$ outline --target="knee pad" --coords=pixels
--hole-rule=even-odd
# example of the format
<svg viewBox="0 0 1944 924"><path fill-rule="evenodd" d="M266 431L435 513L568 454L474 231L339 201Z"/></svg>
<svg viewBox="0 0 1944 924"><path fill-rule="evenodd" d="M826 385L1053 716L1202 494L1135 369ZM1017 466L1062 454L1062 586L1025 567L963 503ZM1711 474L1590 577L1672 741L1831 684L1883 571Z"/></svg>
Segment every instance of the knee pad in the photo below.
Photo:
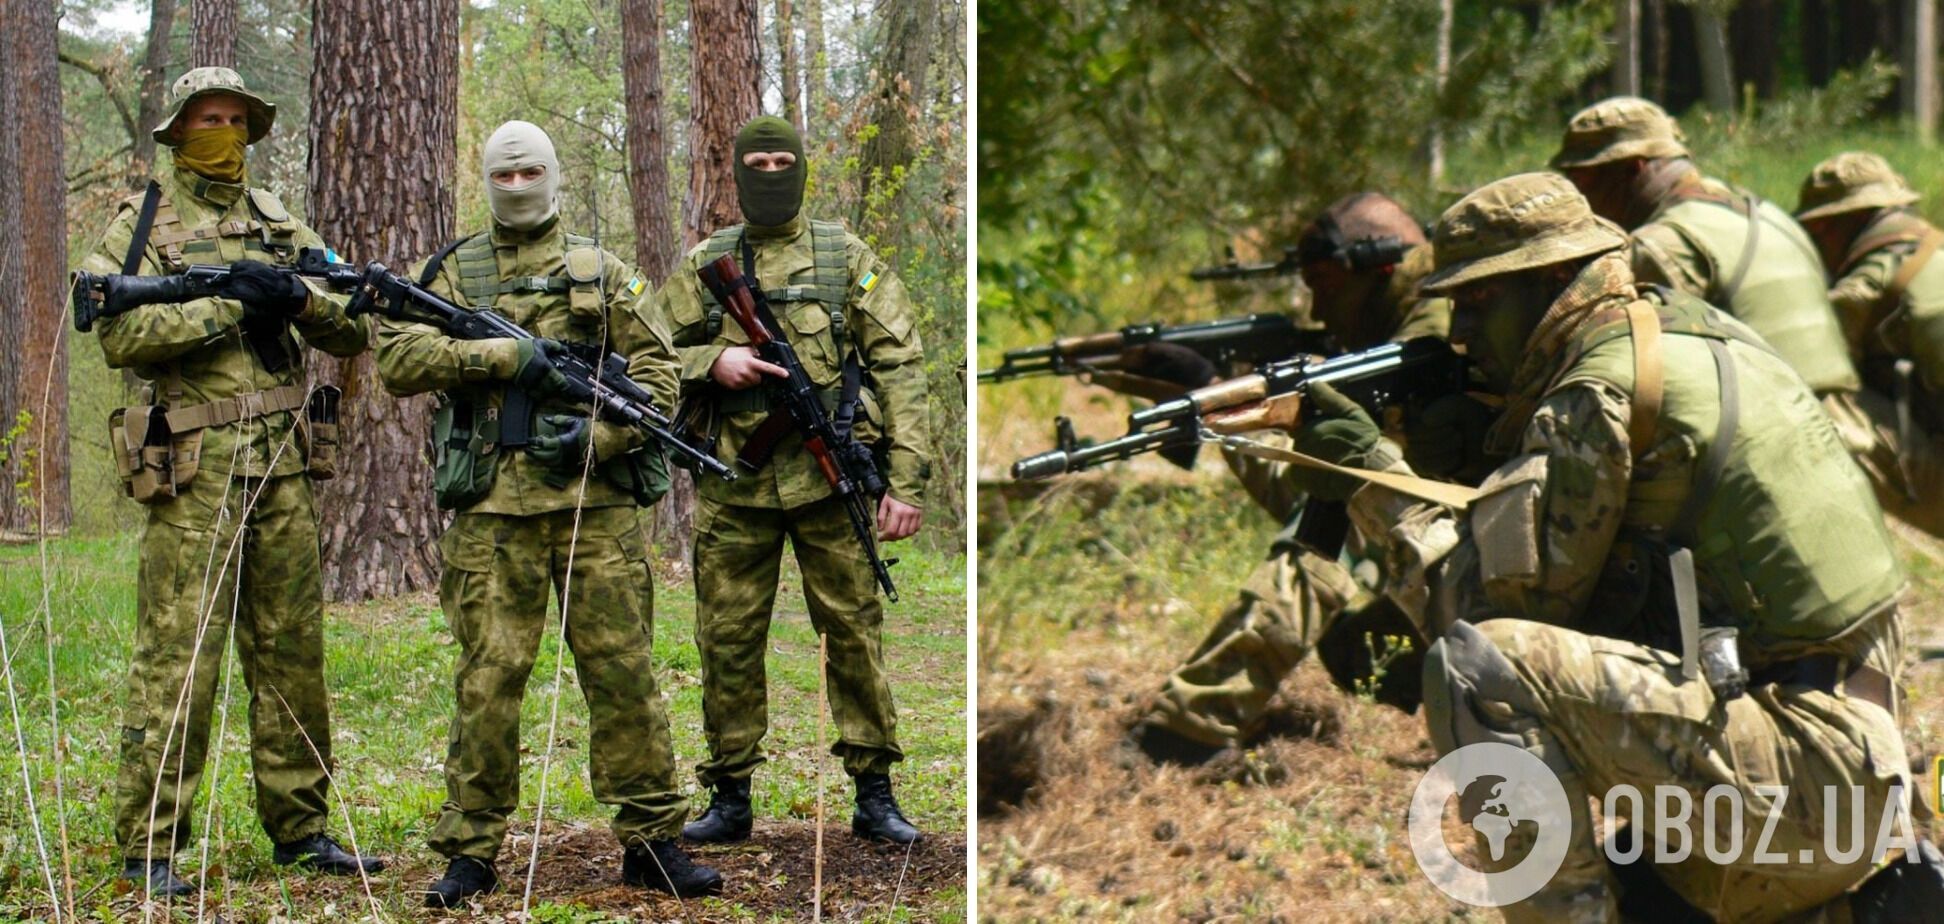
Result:
<svg viewBox="0 0 1944 924"><path fill-rule="evenodd" d="M1423 680L1424 701L1429 732L1440 755L1468 744L1494 741L1524 748L1528 744L1520 731L1489 719L1478 708L1483 703L1509 704L1516 713L1530 696L1509 659L1485 634L1464 621L1454 623L1426 652Z"/></svg>

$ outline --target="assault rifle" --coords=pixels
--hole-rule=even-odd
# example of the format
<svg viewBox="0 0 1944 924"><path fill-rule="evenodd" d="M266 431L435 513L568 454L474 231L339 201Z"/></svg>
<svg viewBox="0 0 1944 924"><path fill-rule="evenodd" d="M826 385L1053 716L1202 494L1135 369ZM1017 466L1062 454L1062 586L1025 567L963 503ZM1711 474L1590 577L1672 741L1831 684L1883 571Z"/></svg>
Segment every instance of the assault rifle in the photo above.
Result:
<svg viewBox="0 0 1944 924"><path fill-rule="evenodd" d="M1240 317L1175 325L1152 323L1131 325L1116 331L1059 338L1046 345L1006 351L1000 366L978 372L980 383L997 383L1025 377L1122 371L1124 352L1132 348L1152 343L1168 343L1193 349L1219 368L1238 361L1257 365L1302 354L1331 352L1328 335L1321 329L1298 328L1288 316L1279 314L1257 314Z"/></svg>
<svg viewBox="0 0 1944 924"><path fill-rule="evenodd" d="M1112 461L1123 460L1166 448L1199 444L1207 427L1204 417L1218 411L1234 411L1286 396L1300 395L1317 383L1328 384L1378 417L1386 407L1414 405L1436 396L1462 392L1467 384L1465 362L1441 338L1425 337L1321 360L1305 357L1264 365L1254 374L1220 382L1130 414L1127 435L1091 445L1080 445L1067 424L1057 426L1057 448L1018 461L1011 467L1014 479L1029 480L1082 471Z"/></svg>
<svg viewBox="0 0 1944 924"><path fill-rule="evenodd" d="M869 447L855 441L848 427L832 420L814 382L809 378L792 346L784 337L765 294L753 279L741 272L732 256L726 255L696 270L699 278L731 318L743 329L760 359L786 369L788 376L773 380L765 386L777 408L757 429L738 456L737 463L755 471L766 463L778 440L792 429L802 434L803 443L836 495L842 499L856 537L869 560L877 583L893 603L899 598L888 571L889 562L879 557L869 504L887 492ZM847 362L845 392L852 392L858 370L855 365Z"/></svg>
<svg viewBox="0 0 1944 924"><path fill-rule="evenodd" d="M292 274L318 279L332 291L354 293L345 313L353 318L374 312L392 319L432 324L451 337L464 340L504 338L535 339L529 332L489 309L464 309L374 261L361 268L331 260L324 250L303 248ZM732 481L737 475L709 452L687 442L673 433L673 424L654 405L651 393L628 377L628 359L617 353L598 354L598 347L571 345L568 354L553 357L554 365L580 393L575 397L594 400L603 419L644 431L688 465ZM176 302L221 294L230 270L222 266L194 266L184 273L167 276L138 276L77 274L74 299L76 329L88 331L96 319L121 314L143 305ZM514 408L516 393L511 393L501 419L500 446L525 446L530 415Z"/></svg>
<svg viewBox="0 0 1944 924"><path fill-rule="evenodd" d="M1190 280L1207 282L1252 279L1296 275L1300 272L1299 248L1292 246L1284 248L1282 257L1278 260L1246 263L1236 261L1232 248L1227 251L1227 259L1224 263L1196 268L1189 272Z"/></svg>

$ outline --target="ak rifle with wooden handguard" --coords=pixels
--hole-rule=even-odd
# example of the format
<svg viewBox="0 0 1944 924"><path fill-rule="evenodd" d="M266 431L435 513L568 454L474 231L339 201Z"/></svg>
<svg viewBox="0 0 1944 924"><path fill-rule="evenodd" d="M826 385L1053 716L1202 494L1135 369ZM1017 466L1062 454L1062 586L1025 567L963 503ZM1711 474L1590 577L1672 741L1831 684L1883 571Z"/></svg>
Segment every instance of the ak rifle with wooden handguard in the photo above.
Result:
<svg viewBox="0 0 1944 924"><path fill-rule="evenodd" d="M740 326L760 359L785 369L788 375L765 383L774 410L746 443L737 463L754 470L766 463L778 439L792 428L802 435L803 443L834 493L842 500L856 537L870 563L876 581L891 602L899 599L888 570L890 563L879 556L870 505L887 492L870 448L855 440L847 427L839 427L826 409L820 391L804 369L792 345L785 338L765 294L755 280L741 272L732 256L726 255L696 270L699 278L730 317Z"/></svg>
<svg viewBox="0 0 1944 924"><path fill-rule="evenodd" d="M1467 387L1466 364L1441 338L1426 337L1320 360L1305 357L1266 365L1253 374L1214 384L1129 414L1128 434L1096 444L1080 445L1063 419L1057 429L1058 448L1017 461L1012 468L1013 478L1021 480L1045 478L1083 470L1170 447L1194 445L1202 441L1206 415L1221 411L1231 411L1288 395L1305 393L1313 384L1326 383L1379 418L1386 407L1415 405L1437 396L1462 392Z"/></svg>
<svg viewBox="0 0 1944 924"><path fill-rule="evenodd" d="M1298 328L1289 316L1278 314L1257 314L1240 317L1174 325L1151 323L1131 325L1116 331L1059 338L1046 345L1006 351L999 366L978 372L979 383L995 383L1034 376L1108 372L1121 372L1125 351L1148 344L1167 343L1192 349L1221 369L1234 362L1256 365L1304 354L1329 352L1327 335L1323 330Z"/></svg>

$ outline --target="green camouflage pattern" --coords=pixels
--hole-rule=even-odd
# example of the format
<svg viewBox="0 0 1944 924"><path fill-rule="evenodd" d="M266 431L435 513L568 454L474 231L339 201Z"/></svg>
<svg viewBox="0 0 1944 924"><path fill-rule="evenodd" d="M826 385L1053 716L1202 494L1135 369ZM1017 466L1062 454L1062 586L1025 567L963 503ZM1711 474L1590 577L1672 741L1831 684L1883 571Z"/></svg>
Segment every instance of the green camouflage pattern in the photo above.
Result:
<svg viewBox="0 0 1944 924"><path fill-rule="evenodd" d="M844 234L849 281L848 299L842 310L845 344L835 343L829 307L812 300L777 306L778 322L815 384L823 390L838 386L844 356L853 346L858 352L882 420L875 421L888 441L886 484L892 497L912 506L923 506L923 487L930 474L929 396L915 309L899 277L862 241L849 233ZM696 276L707 242L691 250L657 295L682 358L683 387L696 388L711 382L710 372L724 348L749 342L735 321L724 316L720 333L709 337L705 309L711 298ZM778 442L773 460L760 472L745 472L733 484L705 478L698 483L698 495L730 505L793 509L827 497L832 491L810 454L801 450L801 435L793 434ZM766 293L814 281L815 260L809 224L801 214L777 228L746 227L748 241L755 252L755 277ZM740 410L721 422L718 458L729 463L767 414L761 410Z"/></svg>
<svg viewBox="0 0 1944 924"><path fill-rule="evenodd" d="M882 608L869 564L856 540L841 501L833 497L791 509L727 504L704 496L696 508L693 570L697 599L696 643L700 652L705 736L711 754L696 770L705 788L722 779L747 779L764 760L762 742L767 729L766 658L784 540L787 535L804 581L804 594L812 628L827 639L826 681L837 738L831 749L849 774L885 773L904 756L896 740L895 708L884 672L881 640Z"/></svg>
<svg viewBox="0 0 1944 924"><path fill-rule="evenodd" d="M311 486L303 475L261 479L212 477L206 472L176 496L147 507L138 584L135 642L124 703L115 817L116 840L125 858L166 860L191 842L195 798L208 752L212 715L229 641L233 637L239 677L249 693L250 752L258 817L273 842L293 841L324 831L329 810L327 769L332 759L328 698L324 678L321 566Z"/></svg>
<svg viewBox="0 0 1944 924"><path fill-rule="evenodd" d="M1440 218L1433 237L1435 270L1419 284L1424 293L1439 294L1483 278L1585 258L1625 247L1628 237L1617 225L1594 214L1583 195L1565 177L1550 173L1528 173L1505 178L1479 188L1452 205Z"/></svg>
<svg viewBox="0 0 1944 924"><path fill-rule="evenodd" d="M156 402L183 407L307 381L302 350L295 350L296 361L280 373L269 373L250 350L239 327L244 307L232 299L209 297L176 304L151 305L98 321L95 328L109 368L127 368L156 385ZM282 212L282 205L263 190L210 181L185 171L168 171L157 179L182 228L193 230L229 224L231 230L180 245L183 266L174 266L154 241L166 230L160 211L138 274L161 275L182 271L188 265L224 265L246 258L281 265L294 265L299 247L325 248L323 240L307 226ZM280 477L304 472L305 456L296 446L277 453L279 435L290 431L295 415L283 412L202 430L201 476ZM348 298L312 286L310 307L291 324L302 342L334 356L349 357L363 351L368 343L367 325L342 313ZM127 200L78 268L91 273L119 273L131 242L140 196ZM256 231L240 230L252 223L266 223L250 202L253 197L276 206L270 239L284 250L266 251Z"/></svg>
<svg viewBox="0 0 1944 924"><path fill-rule="evenodd" d="M1816 165L1801 185L1796 219L1803 221L1854 211L1902 206L1917 202L1921 197L1881 156L1867 152L1850 151L1837 154Z"/></svg>
<svg viewBox="0 0 1944 924"><path fill-rule="evenodd" d="M629 358L629 377L646 387L664 413L672 411L677 395L677 358L665 324L654 303L646 278L616 256L602 249L600 287L591 300L568 292L509 292L498 296L493 309L536 336L567 342L598 343ZM401 396L439 390L481 406L497 408L503 404L504 385L517 369L517 343L509 339L470 341L452 339L431 325L380 318L377 327L376 365L387 390ZM557 487L547 482L548 468L520 451L498 452L496 479L485 497L467 508L468 512L530 515L570 509L633 505L634 500L624 489L597 475L587 479L584 495L578 476ZM555 220L525 233L496 224L488 231L501 278L562 276L566 271L563 232ZM645 439L637 430L598 420L593 433L597 455L606 460L631 450ZM456 256L449 256L426 289L464 306ZM585 414L586 407L541 402L536 416L552 413ZM423 262L410 271L415 280L423 270Z"/></svg>
<svg viewBox="0 0 1944 924"><path fill-rule="evenodd" d="M617 505L581 510L577 534L572 509L526 516L462 511L442 538L441 603L459 648L454 677L456 702L445 765L447 796L427 843L447 857L470 856L491 863L503 843L509 817L519 804L520 709L543 633L560 617L547 614L551 598L565 607L565 638L589 712L590 789L597 802L618 807L611 830L625 846L676 837L688 806L676 785L669 728L652 661L653 587L647 560L649 545L633 506Z"/></svg>
<svg viewBox="0 0 1944 924"><path fill-rule="evenodd" d="M1426 696L1427 716L1440 752L1479 740L1517 739L1558 772L1573 810L1573 831L1562 869L1532 898L1500 909L1508 922L1617 921L1617 888L1585 805L1622 783L1650 795L1657 784L1684 788L1694 809L1686 827L1692 849L1686 861L1654 866L1659 878L1696 908L1718 920L1771 922L1837 903L1847 912L1845 891L1875 871L1868 851L1844 863L1825 853L1824 828L1850 832L1850 812L1860 805L1866 837L1872 838L1886 811L1908 812L1907 802L1888 806L1895 785L1909 794L1908 760L1896 716L1869 702L1804 686L1764 685L1735 700L1719 703L1705 683L1680 681L1679 655L1640 644L1537 622L1500 618L1474 626L1511 662L1515 678L1488 697L1473 691L1462 705L1448 696ZM1753 831L1760 830L1772 800L1756 787L1786 786L1788 793L1766 848L1789 862L1757 865L1752 831L1734 832L1725 811L1714 830L1704 828L1703 797L1717 785L1739 793ZM1897 678L1903 655L1903 626L1895 614L1864 623L1851 647L1856 660ZM1444 735L1434 730L1454 727L1455 709L1466 709L1489 729L1485 736ZM1714 864L1698 844L1744 844L1736 863ZM1837 787L1839 817L1827 817L1822 803L1824 787ZM1507 840L1505 857L1524 857L1527 847L1517 834ZM1429 671L1437 671L1442 651L1434 646ZM1481 834L1478 854L1489 856ZM1799 862L1806 850L1815 862ZM1635 825L1660 823L1643 817Z"/></svg>
<svg viewBox="0 0 1944 924"><path fill-rule="evenodd" d="M1622 96L1607 99L1581 110L1570 119L1559 152L1550 160L1550 166L1559 170L1592 166L1630 158L1655 159L1688 156L1684 136L1676 121L1657 104L1639 97Z"/></svg>
<svg viewBox="0 0 1944 924"><path fill-rule="evenodd" d="M247 143L255 143L268 134L276 115L276 106L248 89L238 72L226 67L206 66L192 69L184 73L171 85L164 101L165 112L162 121L151 130L152 137L159 144L170 145L169 132L175 120L190 101L198 97L215 93L223 93L243 98L247 107Z"/></svg>

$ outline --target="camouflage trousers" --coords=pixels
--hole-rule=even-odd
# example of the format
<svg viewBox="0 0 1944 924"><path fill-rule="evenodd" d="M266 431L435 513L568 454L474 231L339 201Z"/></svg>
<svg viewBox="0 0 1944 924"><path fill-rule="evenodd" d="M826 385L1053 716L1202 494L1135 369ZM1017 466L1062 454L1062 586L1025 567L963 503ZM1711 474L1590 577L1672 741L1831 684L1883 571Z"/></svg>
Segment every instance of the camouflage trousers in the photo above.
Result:
<svg viewBox="0 0 1944 924"><path fill-rule="evenodd" d="M191 838L194 798L204 767L228 641L232 636L242 683L249 692L250 753L258 818L273 842L294 841L325 830L331 738L324 670L320 555L311 486L303 475L264 479L230 479L204 472L177 496L150 506L141 550L135 647L125 699L117 791L116 836L125 858L168 859Z"/></svg>
<svg viewBox="0 0 1944 924"><path fill-rule="evenodd" d="M1858 842L1849 824L1859 822L1864 845L1872 844L1884 815L1909 811L1908 763L1896 716L1858 697L1802 685L1764 684L1731 701L1719 702L1703 681L1682 682L1678 655L1641 645L1524 620L1496 619L1473 626L1461 623L1429 650L1426 665L1426 708L1432 739L1441 755L1463 745L1495 739L1527 748L1560 777L1572 812L1572 833L1562 867L1534 896L1501 909L1507 921L1619 922L1616 882L1595 832L1587 797L1604 798L1613 787L1630 784L1643 798L1628 827L1648 839L1664 824L1691 848L1687 860L1654 865L1657 877L1694 907L1722 921L1846 919L1846 891L1874 871L1870 849L1849 861L1825 851L1824 830L1834 829L1836 849L1845 851ZM1862 661L1895 679L1902 654L1902 623L1893 615L1866 624ZM1742 812L1703 813L1705 794L1724 785L1740 795ZM1757 863L1757 847L1775 801L1773 787L1787 787L1764 849L1787 862ZM1684 817L1672 798L1663 818L1653 792L1657 785L1685 790L1691 810ZM1534 826L1524 825L1508 837L1504 857L1508 862L1531 849ZM1708 845L1742 845L1733 859L1717 864L1703 850ZM1825 787L1832 787L1839 818L1826 815ZM1489 856L1481 833L1478 856Z"/></svg>
<svg viewBox="0 0 1944 924"><path fill-rule="evenodd" d="M459 648L455 677L456 702L445 769L447 798L427 843L443 856L471 856L491 863L502 845L509 815L519 804L520 707L548 619L550 597L565 608L565 640L589 708L590 783L595 800L618 809L610 828L624 845L674 838L686 816L687 800L676 788L670 731L651 661L653 589L647 561L648 545L632 505L583 509L576 537L573 510L526 516L460 512L442 538L441 604Z"/></svg>
<svg viewBox="0 0 1944 924"><path fill-rule="evenodd" d="M769 627L776 597L783 544L788 537L800 570L811 624L827 641L828 659L825 670L830 707L839 737L832 748L849 774L884 773L904 756L895 738L895 709L883 669L880 633L883 611L868 561L857 542L841 502L833 497L796 508L782 509L729 505L703 498L695 518L694 570L697 598L696 637L701 660L705 736L711 753L696 771L704 787L723 779L747 779L764 759L761 744L767 729L766 651Z"/></svg>
<svg viewBox="0 0 1944 924"><path fill-rule="evenodd" d="M1265 709L1287 676L1313 648L1345 605L1363 593L1343 565L1308 552L1279 547L1248 576L1234 604L1226 610L1194 653L1170 674L1146 720L1211 746L1234 745L1259 730Z"/></svg>

